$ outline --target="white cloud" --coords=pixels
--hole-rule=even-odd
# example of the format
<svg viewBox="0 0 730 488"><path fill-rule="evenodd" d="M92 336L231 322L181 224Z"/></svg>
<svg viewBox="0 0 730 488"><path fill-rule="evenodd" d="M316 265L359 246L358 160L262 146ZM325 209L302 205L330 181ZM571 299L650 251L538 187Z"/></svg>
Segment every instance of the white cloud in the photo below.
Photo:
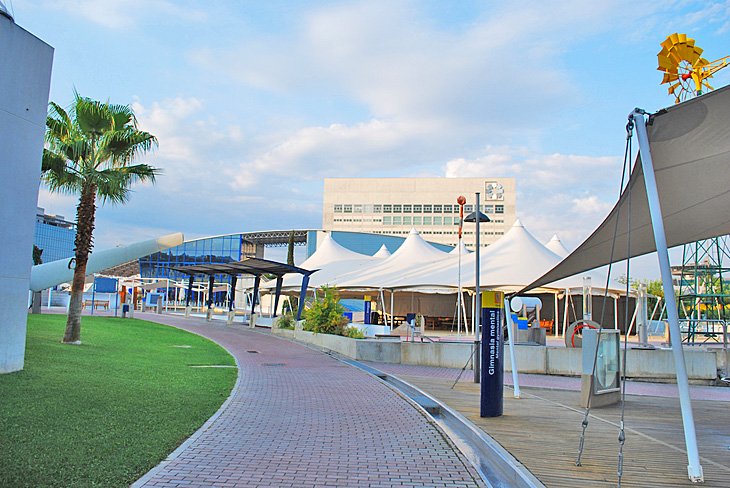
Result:
<svg viewBox="0 0 730 488"><path fill-rule="evenodd" d="M552 111L566 105L575 107L585 95L574 79L575 67L565 64L565 53L578 42L607 31L629 19L641 18L650 7L632 5L630 12L625 9L627 2L510 2L490 7L490 11L455 29L438 25L438 19L429 18L419 3L368 0L308 9L293 29L281 34L242 38L238 45L203 48L191 54L195 63L221 78L237 80L245 86L283 95L325 93L332 97L345 97L365 106L371 119L434 124L449 132L463 131L482 136L486 130L499 134L540 130Z"/></svg>
<svg viewBox="0 0 730 488"><path fill-rule="evenodd" d="M47 214L62 215L67 221L76 221L76 209L78 202L78 196L61 193L53 193L43 186L39 188L38 202L38 206L44 208Z"/></svg>
<svg viewBox="0 0 730 488"><path fill-rule="evenodd" d="M581 155L551 154L545 155L526 149L526 148L500 147L486 147L483 155L472 159L461 158L448 161L444 167L444 174L448 177L515 177L517 185L517 214L525 224L539 239L546 241L556 232L568 246L576 246L599 224L613 205L618 195L621 168L619 159L615 157L597 157Z"/></svg>
<svg viewBox="0 0 730 488"><path fill-rule="evenodd" d="M376 120L353 125L335 124L325 127L316 126L303 128L286 137L275 146L263 152L251 161L242 163L231 185L235 189L248 189L262 180L289 175L308 180L316 180L328 176L353 176L369 174L392 169L395 164L402 170L421 161L413 156L421 153L418 142L428 146L427 139L430 134L417 126Z"/></svg>
<svg viewBox="0 0 730 488"><path fill-rule="evenodd" d="M185 21L193 21L204 20L207 16L203 10L192 8L188 4L167 0L56 0L41 2L44 6L65 11L73 15L77 15L103 27L115 29L126 29L134 27L139 23L155 16L170 17Z"/></svg>

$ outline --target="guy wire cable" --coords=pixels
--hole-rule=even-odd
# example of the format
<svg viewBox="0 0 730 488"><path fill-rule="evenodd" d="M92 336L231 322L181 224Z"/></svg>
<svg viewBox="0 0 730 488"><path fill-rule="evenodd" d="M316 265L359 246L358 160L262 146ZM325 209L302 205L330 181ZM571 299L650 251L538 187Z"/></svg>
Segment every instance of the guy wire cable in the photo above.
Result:
<svg viewBox="0 0 730 488"><path fill-rule="evenodd" d="M589 418L593 393L594 379L599 346L602 334L599 328L594 354L592 372L589 385L589 393L584 416L582 423L582 430L579 442L578 456L575 462L575 466L581 466L581 460L584 449L585 435L589 422ZM631 157L631 142L634 126L633 119L630 115L626 128L626 143L619 194L619 201L624 189L624 183L629 187L630 177L628 183L626 180L627 167ZM604 294L600 325L602 327L606 309L607 297L613 262L620 212L620 205L617 209L616 219L611 247L610 258ZM628 172L630 176L630 167Z"/></svg>
<svg viewBox="0 0 730 488"><path fill-rule="evenodd" d="M617 487L620 488L623 474L623 449L625 442L625 428L624 430L626 382L628 339L628 325L627 327L624 339L624 358L622 366L621 383L621 409L619 433L618 439L619 445L617 473ZM632 195L629 191L628 200L627 229L627 261L626 268L627 272L626 289L625 324L628 324L629 310L628 303L631 279L630 269L631 253L631 213ZM628 140L629 152L631 149L631 139Z"/></svg>

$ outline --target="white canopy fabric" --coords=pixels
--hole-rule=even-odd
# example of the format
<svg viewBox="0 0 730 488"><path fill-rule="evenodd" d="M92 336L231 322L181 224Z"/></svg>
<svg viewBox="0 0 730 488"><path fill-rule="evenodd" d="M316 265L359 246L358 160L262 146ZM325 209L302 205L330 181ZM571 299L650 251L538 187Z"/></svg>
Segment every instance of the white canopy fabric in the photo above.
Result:
<svg viewBox="0 0 730 488"><path fill-rule="evenodd" d="M562 258L567 257L571 252L565 247L560 239L556 233L552 237L544 246Z"/></svg>
<svg viewBox="0 0 730 488"><path fill-rule="evenodd" d="M724 235L730 233L730 128L730 86L662 110L650 117L646 125L668 247ZM618 261L656 251L642 169L637 158L628 184L616 205L594 233L559 265L526 287L525 291L559 279L607 264L611 261L611 250L613 246L613 260ZM631 227L629 251L628 211L629 206ZM614 229L616 233L614 247Z"/></svg>
<svg viewBox="0 0 730 488"><path fill-rule="evenodd" d="M316 288L324 285L337 286L339 277L357 269L363 268L383 260L383 258L362 254L348 249L336 242L328 233L312 255L299 266L303 268L319 270L310 275L309 287ZM302 280L301 274L285 274L281 290L290 291L300 291ZM263 289L275 289L275 279L262 285Z"/></svg>
<svg viewBox="0 0 730 488"><path fill-rule="evenodd" d="M372 256L365 255L348 249L338 243L333 239L331 234L327 234L312 255L299 266L305 269L319 269L326 265L334 262L338 262L355 259L371 258Z"/></svg>
<svg viewBox="0 0 730 488"><path fill-rule="evenodd" d="M384 259L392 255L384 243L380 248L373 256L374 257Z"/></svg>
<svg viewBox="0 0 730 488"><path fill-rule="evenodd" d="M506 291L514 291L523 287L560 262L561 258L538 241L524 226L520 220L516 220L511 229L496 243L481 251L481 260L480 288L485 289L500 289ZM400 270L398 280L380 283L383 288L398 288L408 290L418 290L429 293L452 293L459 287L459 276L458 255L449 255L416 269ZM545 284L543 288L553 290L573 289L582 287L583 276L591 276L593 289L597 292L606 286L606 275L598 269L554 283ZM475 286L475 254L472 253L461 258L461 287L473 289ZM610 281L608 291L616 293L622 290L620 284Z"/></svg>
<svg viewBox="0 0 730 488"><path fill-rule="evenodd" d="M475 285L475 253L461 255L440 251L426 242L416 230L412 230L408 237L392 255L384 259L348 251L328 237L311 257L300 266L311 268L321 268L310 276L310 287L314 288L324 285L335 286L344 291L357 291L383 289L433 294L455 294L461 282L462 288L473 289ZM515 291L530 283L561 261L560 257L542 244L517 220L509 231L496 243L481 251L481 273L480 282L483 289L501 289L507 291ZM602 289L606 284L605 273L591 272L542 286L544 290L562 290L582 287L583 275L591 275L595 290ZM301 277L297 275L285 275L283 286L284 291L298 291L301 285ZM619 286L608 286L611 291L621 291ZM269 282L263 288L273 288L275 283ZM459 276L459 260L461 260L461 280Z"/></svg>
<svg viewBox="0 0 730 488"><path fill-rule="evenodd" d="M407 282L409 275L430 265L449 257L448 253L438 250L423 239L417 230L412 229L406 239L392 255L374 266L370 267L359 272L354 272L342 277L338 285L345 289L364 289L395 288L402 282Z"/></svg>
<svg viewBox="0 0 730 488"><path fill-rule="evenodd" d="M469 254L470 252L463 242L464 241L460 241L458 245L448 253L451 254L458 255L460 251L462 255L463 256Z"/></svg>

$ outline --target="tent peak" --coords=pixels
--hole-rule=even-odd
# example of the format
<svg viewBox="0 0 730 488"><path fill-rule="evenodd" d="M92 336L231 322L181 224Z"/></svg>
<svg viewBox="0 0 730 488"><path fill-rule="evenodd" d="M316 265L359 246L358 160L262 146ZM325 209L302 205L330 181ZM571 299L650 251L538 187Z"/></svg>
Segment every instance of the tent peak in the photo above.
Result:
<svg viewBox="0 0 730 488"><path fill-rule="evenodd" d="M517 218L513 224L512 227L523 227L524 229L524 226L519 218Z"/></svg>
<svg viewBox="0 0 730 488"><path fill-rule="evenodd" d="M390 251L388 249L385 244L382 244L378 251L372 257L385 258L391 255Z"/></svg>
<svg viewBox="0 0 730 488"><path fill-rule="evenodd" d="M409 235L419 235L420 233L416 228L412 228L409 233Z"/></svg>

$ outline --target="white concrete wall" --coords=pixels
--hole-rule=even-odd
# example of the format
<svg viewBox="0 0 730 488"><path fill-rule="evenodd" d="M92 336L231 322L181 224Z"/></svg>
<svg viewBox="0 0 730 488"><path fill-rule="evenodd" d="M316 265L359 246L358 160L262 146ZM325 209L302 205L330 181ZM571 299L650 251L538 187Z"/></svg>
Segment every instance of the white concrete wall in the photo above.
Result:
<svg viewBox="0 0 730 488"><path fill-rule="evenodd" d="M332 350L356 360L456 368L462 368L471 355L472 343L442 343L400 342L371 339L354 339L324 334L314 334L310 332L273 329L275 334ZM568 376L581 376L582 348L571 349L560 347L530 346L518 345L514 348L519 372L526 373ZM671 350L641 350L631 349L628 354L627 374L629 378L665 381L673 381L676 376ZM690 380L707 383L716 380L719 360L716 356L722 352L685 350L685 360ZM507 372L511 371L508 345L505 345L504 358L504 367Z"/></svg>
<svg viewBox="0 0 730 488"><path fill-rule="evenodd" d="M473 343L452 343L404 342L401 346L401 363L406 364L458 368L462 368L470 358L472 351Z"/></svg>
<svg viewBox="0 0 730 488"><path fill-rule="evenodd" d="M53 49L3 16L0 17L0 224L4 229L0 233L0 265L0 374L23 369L27 316L27 305L40 171L53 53Z"/></svg>

